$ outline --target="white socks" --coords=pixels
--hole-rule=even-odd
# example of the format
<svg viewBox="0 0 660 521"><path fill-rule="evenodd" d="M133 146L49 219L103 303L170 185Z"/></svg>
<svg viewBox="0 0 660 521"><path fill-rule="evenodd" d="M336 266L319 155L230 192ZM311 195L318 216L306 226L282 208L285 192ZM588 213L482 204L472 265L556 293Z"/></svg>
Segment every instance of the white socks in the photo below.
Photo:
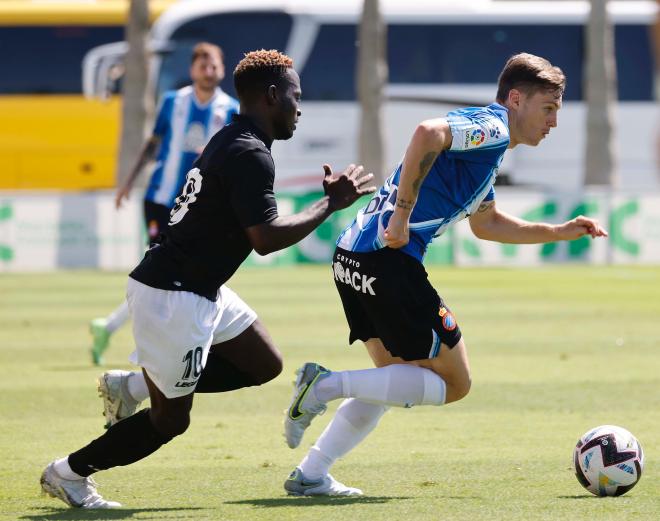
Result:
<svg viewBox="0 0 660 521"><path fill-rule="evenodd" d="M389 405L400 407L410 407L414 405L441 405L445 403L446 393L446 385L443 379L431 370L408 364L397 364L378 368L352 371L332 372L327 376L318 380L313 390L319 400L329 401L342 397L348 398L338 408L335 416L299 465L306 479L313 480L325 476L334 462L358 445L375 427Z"/></svg>
<svg viewBox="0 0 660 521"><path fill-rule="evenodd" d="M106 330L110 333L112 333L121 327L128 320L129 316L129 312L128 305L125 299L124 302L107 317Z"/></svg>
<svg viewBox="0 0 660 521"><path fill-rule="evenodd" d="M383 367L363 370L332 372L327 377L320 379L314 388L317 398L323 401L329 401L342 397L348 398L353 397L366 402L401 407L411 407L415 405L441 405L445 403L446 393L446 385L443 379L431 370L408 364L396 364Z"/></svg>
<svg viewBox="0 0 660 521"><path fill-rule="evenodd" d="M302 461L300 467L305 477L312 480L325 476L334 462L358 445L375 428L383 414L387 411L388 407L383 405L363 402L353 398L345 400L337 410L336 415Z"/></svg>
<svg viewBox="0 0 660 521"><path fill-rule="evenodd" d="M85 477L79 475L72 470L68 462L68 456L59 459L54 462L54 468L57 474L62 478L68 480L81 480Z"/></svg>
<svg viewBox="0 0 660 521"><path fill-rule="evenodd" d="M127 384L127 388L130 395L136 400L141 402L145 400L149 397L149 393L148 389L144 375L141 371L133 371L128 377Z"/></svg>

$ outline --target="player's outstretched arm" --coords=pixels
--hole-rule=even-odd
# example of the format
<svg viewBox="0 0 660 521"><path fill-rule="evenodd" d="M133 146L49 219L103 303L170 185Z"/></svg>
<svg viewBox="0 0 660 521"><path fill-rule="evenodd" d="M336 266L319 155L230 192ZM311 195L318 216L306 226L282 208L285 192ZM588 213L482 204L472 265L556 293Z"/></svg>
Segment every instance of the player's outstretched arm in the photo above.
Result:
<svg viewBox="0 0 660 521"><path fill-rule="evenodd" d="M157 135L152 135L148 141L144 145L136 162L124 183L119 188L115 197L115 205L118 210L121 207L123 200L127 200L133 185L136 179L146 164L155 158L161 139Z"/></svg>
<svg viewBox="0 0 660 521"><path fill-rule="evenodd" d="M504 243L527 244L544 243L565 240L573 240L589 234L593 238L609 236L607 232L597 220L583 216L579 216L569 221L559 224L539 223L523 220L498 210L494 200L482 203L476 212L469 217L470 227L477 238Z"/></svg>
<svg viewBox="0 0 660 521"><path fill-rule="evenodd" d="M270 222L257 225L246 228L247 235L254 249L258 254L263 255L286 248L300 241L315 229L333 212L350 206L361 196L376 191L374 186L366 186L373 178L372 174L363 175L363 166L349 165L346 170L339 174L334 174L329 165L323 165L325 173L323 184L325 196L298 213L288 216L279 216Z"/></svg>
<svg viewBox="0 0 660 521"><path fill-rule="evenodd" d="M417 199L422 184L431 167L439 154L451 145L451 132L446 120L442 119L425 120L418 125L412 137L405 154L398 186L397 197L394 210L384 234L386 245L392 248L400 248L406 245L409 239L409 219Z"/></svg>

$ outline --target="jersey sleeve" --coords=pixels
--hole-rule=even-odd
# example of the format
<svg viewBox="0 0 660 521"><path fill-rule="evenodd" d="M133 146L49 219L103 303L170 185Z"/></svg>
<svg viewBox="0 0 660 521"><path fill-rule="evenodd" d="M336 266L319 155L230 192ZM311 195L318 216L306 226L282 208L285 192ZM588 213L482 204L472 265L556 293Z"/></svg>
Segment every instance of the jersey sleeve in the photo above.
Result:
<svg viewBox="0 0 660 521"><path fill-rule="evenodd" d="M169 92L164 95L159 108L153 131L153 135L163 137L166 133L172 115L174 103L175 93Z"/></svg>
<svg viewBox="0 0 660 521"><path fill-rule="evenodd" d="M272 158L267 152L259 150L248 150L238 155L234 160L232 167L234 174L231 191L230 200L233 210L243 228L272 221L278 216L276 200L273 189L274 179L274 164Z"/></svg>
<svg viewBox="0 0 660 521"><path fill-rule="evenodd" d="M482 202L486 202L493 201L495 198L495 190L493 186L491 186L490 189L487 194L482 201Z"/></svg>
<svg viewBox="0 0 660 521"><path fill-rule="evenodd" d="M448 114L447 119L452 135L451 152L463 152L482 151L505 148L509 145L508 127L495 115L485 111L471 113L467 111L455 111Z"/></svg>

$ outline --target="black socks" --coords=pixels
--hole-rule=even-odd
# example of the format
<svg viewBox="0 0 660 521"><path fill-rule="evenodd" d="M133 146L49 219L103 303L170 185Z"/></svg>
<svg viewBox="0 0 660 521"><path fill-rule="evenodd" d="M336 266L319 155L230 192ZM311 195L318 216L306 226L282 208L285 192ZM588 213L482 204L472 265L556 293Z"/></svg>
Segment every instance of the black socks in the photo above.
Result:
<svg viewBox="0 0 660 521"><path fill-rule="evenodd" d="M110 427L107 432L81 449L69 455L68 460L70 466L73 471L81 476L86 477L97 471L130 464L146 457L154 452L172 439L162 435L154 427L149 417L149 409L144 409Z"/></svg>

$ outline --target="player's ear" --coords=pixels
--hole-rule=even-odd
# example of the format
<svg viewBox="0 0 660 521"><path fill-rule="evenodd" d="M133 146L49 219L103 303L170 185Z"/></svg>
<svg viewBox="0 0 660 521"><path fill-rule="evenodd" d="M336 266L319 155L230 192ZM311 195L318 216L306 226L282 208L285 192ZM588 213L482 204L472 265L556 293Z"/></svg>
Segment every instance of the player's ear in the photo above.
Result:
<svg viewBox="0 0 660 521"><path fill-rule="evenodd" d="M276 85L271 85L267 87L266 98L268 105L276 105L278 102L279 97L278 94L278 90Z"/></svg>
<svg viewBox="0 0 660 521"><path fill-rule="evenodd" d="M520 104L521 98L521 92L517 89L512 89L509 91L508 98L508 104L509 106L517 108Z"/></svg>

